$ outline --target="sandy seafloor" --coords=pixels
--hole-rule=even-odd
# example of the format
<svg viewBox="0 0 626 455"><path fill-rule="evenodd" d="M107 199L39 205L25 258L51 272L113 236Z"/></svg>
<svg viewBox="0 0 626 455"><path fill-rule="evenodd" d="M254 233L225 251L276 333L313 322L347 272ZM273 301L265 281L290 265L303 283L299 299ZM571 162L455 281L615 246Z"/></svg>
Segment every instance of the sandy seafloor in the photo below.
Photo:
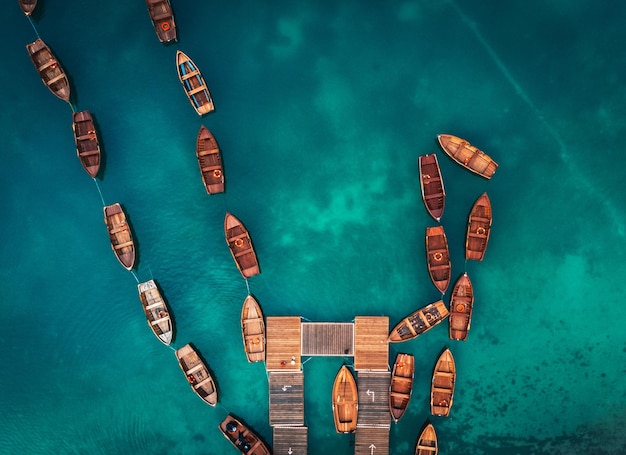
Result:
<svg viewBox="0 0 626 455"><path fill-rule="evenodd" d="M0 454L235 454L216 427L229 411L241 416L271 444L265 365L245 362L238 319L247 290L223 240L223 218L227 209L240 218L251 231L263 273L248 282L266 315L300 315L312 321L350 321L357 315L388 315L391 326L412 311L440 297L426 274L424 228L433 224L421 202L416 162L418 155L437 152L448 194L443 223L451 249L454 279L466 269L477 292L472 327L467 343L449 341L446 322L415 340L390 347L390 362L399 350L416 355L415 390L406 416L390 430L390 454L413 454L417 433L429 415L429 381L436 355L446 344L454 351L458 370L455 401L450 418L432 418L440 439L440 454L626 454L626 419L624 266L625 210L623 138L626 131L625 5L615 1L420 1L210 2L174 1L180 41L168 47L158 43L143 2L40 1L33 22L70 75L75 109L90 109L97 121L105 159L98 183L104 200L75 157L70 109L42 85L24 49L37 35L13 0L1 6L4 66L0 73L1 241L0 304ZM102 203L121 202L127 210L139 248L138 280L157 279L172 309L177 325L175 348L193 341L215 372L221 395L219 407L212 409L192 394L172 352L150 334L137 295L135 278L115 261L102 220ZM353 437L334 434L329 391L338 367L352 358L313 358L304 365L309 454L351 454ZM226 194L209 196L203 190L194 151L195 137L202 123L212 130L221 145L227 178ZM490 182L466 171L441 153L434 140L439 132L463 136L497 160L501 167ZM493 204L494 224L485 261L463 264L466 216L474 200L486 190ZM177 48L186 51L200 67L215 99L216 112L200 119L191 108L177 80L174 58Z"/></svg>

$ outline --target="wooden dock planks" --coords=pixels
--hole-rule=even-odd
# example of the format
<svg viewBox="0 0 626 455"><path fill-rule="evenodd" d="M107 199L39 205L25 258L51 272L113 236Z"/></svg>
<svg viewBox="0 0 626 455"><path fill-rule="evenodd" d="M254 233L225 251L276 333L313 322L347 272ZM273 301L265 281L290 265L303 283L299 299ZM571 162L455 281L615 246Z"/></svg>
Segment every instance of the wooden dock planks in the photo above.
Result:
<svg viewBox="0 0 626 455"><path fill-rule="evenodd" d="M355 370L387 371L389 362L388 358L389 352L388 344L389 326L389 318L385 316L358 316L355 318L354 349L354 364Z"/></svg>
<svg viewBox="0 0 626 455"><path fill-rule="evenodd" d="M302 356L353 356L354 348L354 323L302 323Z"/></svg>
<svg viewBox="0 0 626 455"><path fill-rule="evenodd" d="M290 316L268 316L266 319L266 368L268 371L277 370L301 370L301 318Z"/></svg>
<svg viewBox="0 0 626 455"><path fill-rule="evenodd" d="M298 427L274 427L273 446L273 454L307 455L308 428L304 426L300 426Z"/></svg>
<svg viewBox="0 0 626 455"><path fill-rule="evenodd" d="M269 372L269 424L272 426L304 426L304 375L302 370L297 371L289 370L287 371L273 371Z"/></svg>
<svg viewBox="0 0 626 455"><path fill-rule="evenodd" d="M357 376L359 399L359 407L357 429L360 428L383 427L390 428L391 416L389 410L389 389L391 374L389 371L381 372L376 372L358 371Z"/></svg>

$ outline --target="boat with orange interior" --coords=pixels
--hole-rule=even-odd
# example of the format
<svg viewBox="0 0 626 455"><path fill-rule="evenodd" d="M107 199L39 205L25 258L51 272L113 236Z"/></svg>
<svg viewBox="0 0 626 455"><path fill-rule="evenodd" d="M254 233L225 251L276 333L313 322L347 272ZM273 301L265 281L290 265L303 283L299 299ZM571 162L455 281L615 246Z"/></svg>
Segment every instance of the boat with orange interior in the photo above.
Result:
<svg viewBox="0 0 626 455"><path fill-rule="evenodd" d="M165 301L155 281L149 280L138 284L139 297L149 326L155 335L163 344L168 345L172 342L173 334L173 325L169 310Z"/></svg>
<svg viewBox="0 0 626 455"><path fill-rule="evenodd" d="M37 0L18 0L20 7L26 16L31 16L33 12L37 5Z"/></svg>
<svg viewBox="0 0 626 455"><path fill-rule="evenodd" d="M242 453L249 455L271 455L271 452L261 439L253 430L231 414L227 414L229 415L222 421L218 427L223 434L233 445L237 449Z"/></svg>
<svg viewBox="0 0 626 455"><path fill-rule="evenodd" d="M476 200L469 214L465 248L466 252L466 259L482 261L487 248L492 222L492 212L490 200L486 192Z"/></svg>
<svg viewBox="0 0 626 455"><path fill-rule="evenodd" d="M92 178L96 178L100 168L101 158L101 152L94 122L90 111L85 110L73 113L73 129L77 155L84 169Z"/></svg>
<svg viewBox="0 0 626 455"><path fill-rule="evenodd" d="M444 304L443 300L439 300L419 309L399 322L390 333L389 338L389 342L403 342L415 338L431 329L443 321L449 314L448 310Z"/></svg>
<svg viewBox="0 0 626 455"><path fill-rule="evenodd" d="M234 260L243 277L248 278L255 275L260 274L260 270L257 258L252 243L251 238L248 231L240 220L233 215L227 212L224 221L224 229L226 240Z"/></svg>
<svg viewBox="0 0 626 455"><path fill-rule="evenodd" d="M466 272L458 278L454 286L450 300L449 333L449 339L466 341L470 327L472 314L472 310L474 298L472 284Z"/></svg>
<svg viewBox="0 0 626 455"><path fill-rule="evenodd" d="M197 351L190 343L175 351L175 353L181 369L185 375L193 391L206 403L212 406L216 406L218 399L218 395L215 382L206 364Z"/></svg>
<svg viewBox="0 0 626 455"><path fill-rule="evenodd" d="M448 247L447 238L445 234L443 226L426 227L426 251L428 271L432 281L436 288L444 295L450 283L451 264Z"/></svg>
<svg viewBox="0 0 626 455"><path fill-rule="evenodd" d="M196 150L196 154L199 165L203 183L208 194L212 194L224 192L225 179L220 150L214 135L206 127L202 125L197 135Z"/></svg>
<svg viewBox="0 0 626 455"><path fill-rule="evenodd" d="M244 349L249 362L261 362L265 360L265 328L263 316L259 303L252 295L248 295L244 301L241 316L241 324Z"/></svg>
<svg viewBox="0 0 626 455"><path fill-rule="evenodd" d="M422 198L428 212L435 220L439 222L443 214L445 206L445 190L437 158L435 154L419 156L418 165L420 177L420 183Z"/></svg>
<svg viewBox="0 0 626 455"><path fill-rule="evenodd" d="M434 427L432 423L428 423L424 428L418 438L415 451L415 455L438 455L438 442L436 434Z"/></svg>
<svg viewBox="0 0 626 455"><path fill-rule="evenodd" d="M472 145L467 141L456 136L447 134L439 134L438 141L443 151L456 162L463 167L485 178L490 179L496 171L498 164L492 158L476 147Z"/></svg>
<svg viewBox="0 0 626 455"><path fill-rule="evenodd" d="M69 103L70 99L70 85L66 74L58 60L44 41L39 38L32 43L26 45L30 58L41 78L45 86L57 97Z"/></svg>
<svg viewBox="0 0 626 455"><path fill-rule="evenodd" d="M415 364L413 355L404 353L398 353L394 362L389 389L389 406L391 415L396 423L405 413L411 398L414 376Z"/></svg>
<svg viewBox="0 0 626 455"><path fill-rule="evenodd" d="M335 426L337 433L351 433L356 431L358 410L358 394L356 382L352 374L346 365L342 365L335 378L332 391L332 406Z"/></svg>
<svg viewBox="0 0 626 455"><path fill-rule="evenodd" d="M176 54L176 61L179 79L191 104L196 111L198 115L202 116L214 110L214 104L207 86L203 77L196 65L184 52L178 50Z"/></svg>
<svg viewBox="0 0 626 455"><path fill-rule="evenodd" d="M176 25L174 20L172 8L169 0L146 0L149 14L155 31L160 42L165 43L177 41L177 34Z"/></svg>
<svg viewBox="0 0 626 455"><path fill-rule="evenodd" d="M119 262L128 270L132 270L136 257L134 242L131 230L125 213L119 202L105 207L104 208L104 221L107 228L110 240L111 246Z"/></svg>
<svg viewBox="0 0 626 455"><path fill-rule="evenodd" d="M430 406L432 415L448 417L452 406L456 379L456 369L454 359L450 350L446 348L439 357L436 363L433 374L431 386L431 395Z"/></svg>

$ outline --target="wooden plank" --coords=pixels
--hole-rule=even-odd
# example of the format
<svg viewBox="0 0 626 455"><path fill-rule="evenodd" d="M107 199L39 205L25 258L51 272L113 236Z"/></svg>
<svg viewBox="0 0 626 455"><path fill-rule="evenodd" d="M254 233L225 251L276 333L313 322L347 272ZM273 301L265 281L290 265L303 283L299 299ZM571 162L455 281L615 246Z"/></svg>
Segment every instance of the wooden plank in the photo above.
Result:
<svg viewBox="0 0 626 455"><path fill-rule="evenodd" d="M269 422L271 426L284 425L291 426L304 425L304 375L302 370L292 371L273 371L269 372Z"/></svg>
<svg viewBox="0 0 626 455"><path fill-rule="evenodd" d="M389 455L389 428L357 428L355 438L355 455Z"/></svg>
<svg viewBox="0 0 626 455"><path fill-rule="evenodd" d="M389 350L388 346L389 326L389 319L385 316L356 316L354 326L354 362L355 370L387 371L389 362L388 358Z"/></svg>
<svg viewBox="0 0 626 455"><path fill-rule="evenodd" d="M352 356L354 349L354 323L302 323L302 356Z"/></svg>
<svg viewBox="0 0 626 455"><path fill-rule="evenodd" d="M291 455L307 455L308 428L304 426L299 426L297 427L274 427L273 449L272 453L276 455L288 454Z"/></svg>
<svg viewBox="0 0 626 455"><path fill-rule="evenodd" d="M266 368L268 371L275 370L301 370L301 318L290 316L270 316L266 318Z"/></svg>
<svg viewBox="0 0 626 455"><path fill-rule="evenodd" d="M359 398L359 407L357 428L380 427L390 427L391 419L389 408L389 389L391 374L389 371L381 372L375 372L359 371L357 375Z"/></svg>

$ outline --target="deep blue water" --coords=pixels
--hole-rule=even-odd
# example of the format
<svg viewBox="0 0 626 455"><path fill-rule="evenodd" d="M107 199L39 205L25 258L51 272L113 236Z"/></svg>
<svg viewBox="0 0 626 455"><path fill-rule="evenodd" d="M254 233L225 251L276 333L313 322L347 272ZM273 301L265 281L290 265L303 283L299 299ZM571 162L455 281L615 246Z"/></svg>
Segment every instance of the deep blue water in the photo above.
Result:
<svg viewBox="0 0 626 455"><path fill-rule="evenodd" d="M248 282L267 315L300 315L312 321L350 321L357 315L388 315L392 326L405 315L440 297L428 278L424 256L424 229L433 224L420 201L417 156L437 152L448 193L443 223L450 245L454 278L467 269L477 294L468 342L450 342L445 323L414 341L391 346L390 360L399 350L417 355L415 391L407 414L390 432L391 454L412 454L418 430L427 418L430 375L437 353L448 344L459 368L455 402L449 419L434 418L442 454L626 454L625 420L626 306L622 306L626 202L621 141L626 129L624 5L617 2L561 1L541 2L453 1L330 2L173 2L180 42L167 47L157 41L144 2L40 1L32 26L11 0L0 8L5 64L0 74L1 236L0 330L0 454L235 454L216 428L228 411L240 415L271 443L266 372L262 364L247 364L241 344L239 315L247 290L223 241L223 217L227 210L241 218L252 234L263 273ZM139 245L138 280L157 279L176 317L176 348L193 341L209 362L222 392L218 408L209 408L190 391L173 354L149 332L137 295L135 278L118 264L110 248L102 217L102 202L124 204ZM44 88L24 48L37 37L36 30L61 60L71 79L75 110L90 109L96 119L106 161L98 182L103 197L76 159L71 127L71 108ZM352 437L334 434L329 389L343 359L313 358L304 365L309 454L350 454ZM437 151L436 135L445 132L466 138L499 161L499 170L490 182L467 172ZM201 123L212 130L220 144L227 174L226 194L208 196L203 189L194 152L195 138ZM486 190L493 204L494 225L484 262L464 264L463 247L467 214L474 200ZM179 85L174 60L176 49L184 50L200 67L215 99L216 111L202 119L195 114Z"/></svg>

